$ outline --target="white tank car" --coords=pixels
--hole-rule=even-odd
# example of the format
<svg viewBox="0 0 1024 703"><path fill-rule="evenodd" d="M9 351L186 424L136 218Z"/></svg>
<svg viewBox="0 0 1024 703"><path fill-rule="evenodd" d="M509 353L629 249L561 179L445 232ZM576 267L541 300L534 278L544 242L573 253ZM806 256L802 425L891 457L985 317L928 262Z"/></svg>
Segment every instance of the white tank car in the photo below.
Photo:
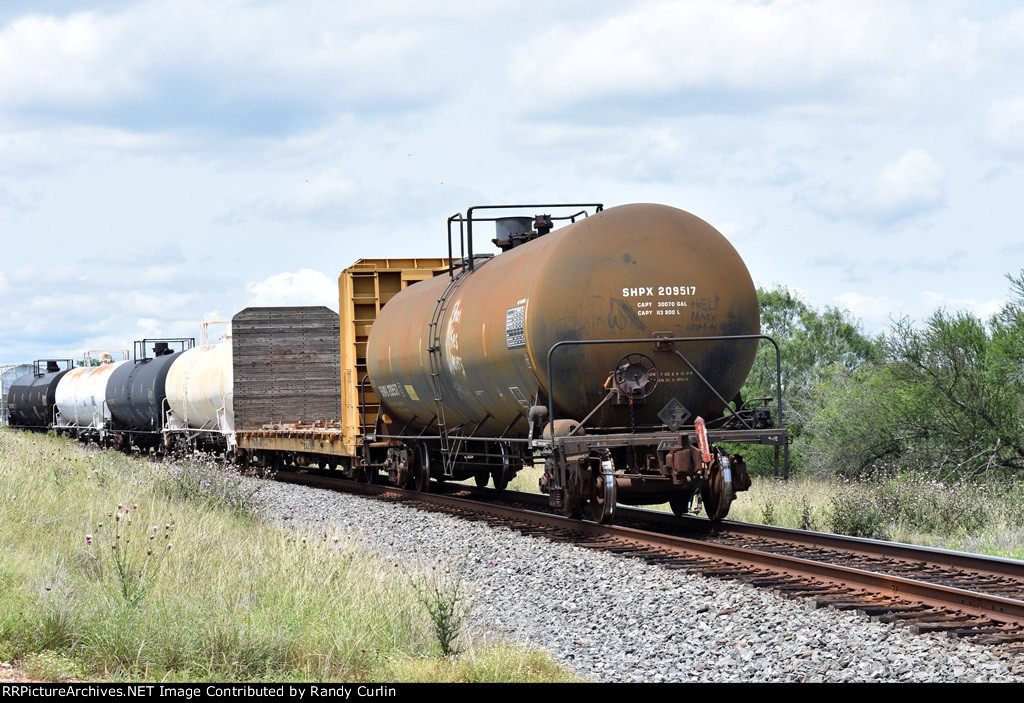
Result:
<svg viewBox="0 0 1024 703"><path fill-rule="evenodd" d="M55 393L57 411L56 426L80 431L103 431L109 422L110 413L106 403L106 388L111 374L126 361L102 363L98 366L86 366L73 369L63 376L58 383Z"/></svg>
<svg viewBox="0 0 1024 703"><path fill-rule="evenodd" d="M169 432L176 432L191 436L200 433L222 436L228 450L235 447L233 401L232 345L229 338L218 344L199 347L183 352L169 369L166 381L166 391L168 414L165 429Z"/></svg>

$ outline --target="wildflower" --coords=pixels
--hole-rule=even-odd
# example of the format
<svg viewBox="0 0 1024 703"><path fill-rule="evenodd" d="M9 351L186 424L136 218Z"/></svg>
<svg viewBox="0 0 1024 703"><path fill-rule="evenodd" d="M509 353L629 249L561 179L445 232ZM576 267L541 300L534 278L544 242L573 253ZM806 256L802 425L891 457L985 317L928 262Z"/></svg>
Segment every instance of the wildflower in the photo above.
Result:
<svg viewBox="0 0 1024 703"><path fill-rule="evenodd" d="M93 536L90 532L90 534L86 534L85 539L86 537L86 543L91 545L93 540Z"/></svg>
<svg viewBox="0 0 1024 703"><path fill-rule="evenodd" d="M496 563L496 562L493 558L489 560L489 564L490 566L494 566Z"/></svg>
<svg viewBox="0 0 1024 703"><path fill-rule="evenodd" d="M167 548L168 551L172 549L173 547L173 543L169 542L168 541Z"/></svg>

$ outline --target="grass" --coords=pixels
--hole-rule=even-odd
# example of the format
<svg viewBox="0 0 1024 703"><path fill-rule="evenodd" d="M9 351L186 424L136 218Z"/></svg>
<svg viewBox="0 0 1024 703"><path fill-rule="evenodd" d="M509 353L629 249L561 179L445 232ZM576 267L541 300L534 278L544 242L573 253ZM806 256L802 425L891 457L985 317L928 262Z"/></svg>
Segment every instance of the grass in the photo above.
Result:
<svg viewBox="0 0 1024 703"><path fill-rule="evenodd" d="M20 660L29 675L49 680L82 679L169 681L565 681L574 678L543 653L481 644L470 633L450 632L457 620L444 619L450 646L457 634L461 656L442 657L433 619L420 592L411 586L408 567L383 562L358 539L328 530L289 531L267 525L259 514L258 496L235 474L216 469L198 457L175 467L158 466L54 437L0 430L0 661ZM462 591L441 589L444 597L462 599Z"/></svg>
<svg viewBox="0 0 1024 703"><path fill-rule="evenodd" d="M741 494L730 511L729 519L791 527L800 527L1018 559L1024 559L1024 485L1019 480L993 477L958 481L939 481L926 472L896 470L869 481L830 481L799 477L786 482L768 478L756 478L750 491Z"/></svg>

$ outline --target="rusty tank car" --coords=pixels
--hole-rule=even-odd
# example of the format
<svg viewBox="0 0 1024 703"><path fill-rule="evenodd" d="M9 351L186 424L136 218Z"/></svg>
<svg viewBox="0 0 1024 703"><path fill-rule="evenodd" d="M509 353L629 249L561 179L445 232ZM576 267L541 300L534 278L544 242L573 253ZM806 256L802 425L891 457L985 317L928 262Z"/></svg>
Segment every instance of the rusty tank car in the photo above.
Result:
<svg viewBox="0 0 1024 703"><path fill-rule="evenodd" d="M591 204L531 207L570 213L524 217L489 216L494 211L522 210L522 205L475 208L449 219L449 251L456 228L464 256L444 275L409 286L382 308L370 331L366 349L367 371L382 411L372 446L389 448L384 465L393 480L426 489L429 479L476 477L481 486L491 476L499 489L526 462L543 459L546 469L539 483L553 505L576 517L588 506L595 521L611 522L616 502L646 504L669 502L678 514L702 503L711 519L723 518L736 492L750 486L743 458L718 447L727 441L785 445L785 430L772 428L766 408L746 409L738 397L762 339L757 295L747 268L733 246L712 226L692 214L664 205L638 204L607 209ZM473 253L473 224L495 222L499 255L481 256Z"/></svg>

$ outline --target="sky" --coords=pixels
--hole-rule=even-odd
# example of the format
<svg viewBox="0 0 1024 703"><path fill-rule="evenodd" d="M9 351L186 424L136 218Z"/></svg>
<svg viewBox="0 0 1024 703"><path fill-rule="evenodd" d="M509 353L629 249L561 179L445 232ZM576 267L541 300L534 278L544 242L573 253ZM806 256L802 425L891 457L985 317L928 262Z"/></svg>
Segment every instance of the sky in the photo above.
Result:
<svg viewBox="0 0 1024 703"><path fill-rule="evenodd" d="M874 334L905 315L920 323L939 307L989 317L1010 293L1006 276L1024 270L1024 238L1017 206L1024 193L1024 11L1012 2L650 0L470 1L208 0L6 0L0 14L0 364L129 348L141 337L197 337L203 320L224 320L249 305L326 305L337 311L337 275L358 258L446 255L446 217L474 205L514 202L664 202L708 220L734 244L758 285L796 290L811 306L844 308Z"/></svg>

